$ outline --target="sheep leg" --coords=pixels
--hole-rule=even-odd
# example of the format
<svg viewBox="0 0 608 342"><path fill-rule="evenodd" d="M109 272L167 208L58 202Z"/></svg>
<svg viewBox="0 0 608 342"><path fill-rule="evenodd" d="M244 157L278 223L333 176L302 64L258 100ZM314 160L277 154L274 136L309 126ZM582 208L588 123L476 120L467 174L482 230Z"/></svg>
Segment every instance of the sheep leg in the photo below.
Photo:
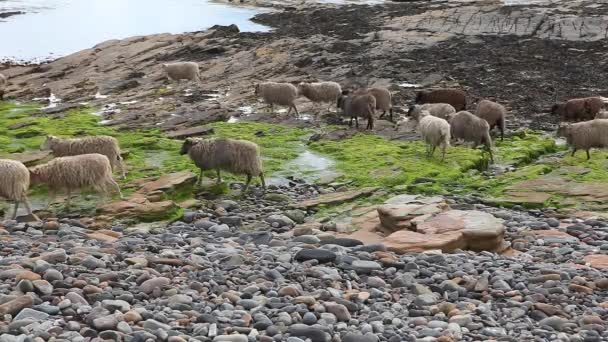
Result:
<svg viewBox="0 0 608 342"><path fill-rule="evenodd" d="M19 205L19 200L15 200L14 212L13 213L12 219L15 220L17 216L17 213Z"/></svg>
<svg viewBox="0 0 608 342"><path fill-rule="evenodd" d="M252 178L251 174L247 174L247 178L246 183L242 191L242 196L246 196L245 195L247 192L249 186L252 179Z"/></svg>
<svg viewBox="0 0 608 342"><path fill-rule="evenodd" d="M389 117L391 122L395 122L393 120L393 111L392 106L389 110Z"/></svg>
<svg viewBox="0 0 608 342"><path fill-rule="evenodd" d="M25 195L24 197L22 200L22 201L24 204L29 215L31 215L36 221L40 221L40 220L37 215L34 214L30 204L27 197Z"/></svg>
<svg viewBox="0 0 608 342"><path fill-rule="evenodd" d="M222 177L221 179L220 169L218 169L216 170L217 176L217 184L223 183L222 182Z"/></svg>
<svg viewBox="0 0 608 342"><path fill-rule="evenodd" d="M69 209L70 208L71 192L71 191L68 187L67 192L67 198L65 206L66 209Z"/></svg>
<svg viewBox="0 0 608 342"><path fill-rule="evenodd" d="M587 156L587 160L591 159L590 158L590 153L588 148L586 151Z"/></svg>
<svg viewBox="0 0 608 342"><path fill-rule="evenodd" d="M56 196L56 194L54 190L50 190L48 196L48 201L47 208L50 207L52 203L53 203Z"/></svg>
<svg viewBox="0 0 608 342"><path fill-rule="evenodd" d="M444 162L446 153L447 147L444 143L442 146L442 157L441 162Z"/></svg>
<svg viewBox="0 0 608 342"><path fill-rule="evenodd" d="M203 170L201 168L200 171L198 179L197 184L199 187L202 183L203 174Z"/></svg>
<svg viewBox="0 0 608 342"><path fill-rule="evenodd" d="M359 126L358 121L358 117L355 116L355 121L356 127L358 130Z"/></svg>
<svg viewBox="0 0 608 342"><path fill-rule="evenodd" d="M354 118L352 117L351 116L349 123L349 127L352 127L352 123Z"/></svg>
<svg viewBox="0 0 608 342"><path fill-rule="evenodd" d="M300 117L299 116L299 113L296 106L294 105L296 104L292 104L289 109L288 114L289 117L289 113L291 110L293 108L296 114L296 118Z"/></svg>
<svg viewBox="0 0 608 342"><path fill-rule="evenodd" d="M432 145L431 147L430 156L431 157L433 156L436 148L436 145Z"/></svg>
<svg viewBox="0 0 608 342"><path fill-rule="evenodd" d="M572 158L574 156L577 150L577 148L573 148L573 150L571 154Z"/></svg>
<svg viewBox="0 0 608 342"><path fill-rule="evenodd" d="M3 101L4 99L4 95L5 91L4 90L0 90L0 101Z"/></svg>
<svg viewBox="0 0 608 342"><path fill-rule="evenodd" d="M263 190L265 191L266 189L266 185L264 175L263 173L259 173L261 174L259 175Z"/></svg>
<svg viewBox="0 0 608 342"><path fill-rule="evenodd" d="M126 174L124 162L121 156L119 154L117 162L119 171L121 172L122 178L123 180L126 179Z"/></svg>
<svg viewBox="0 0 608 342"><path fill-rule="evenodd" d="M119 193L120 199L124 199L122 193L118 184L114 179L111 179L107 182L113 187L114 187L115 192Z"/></svg>

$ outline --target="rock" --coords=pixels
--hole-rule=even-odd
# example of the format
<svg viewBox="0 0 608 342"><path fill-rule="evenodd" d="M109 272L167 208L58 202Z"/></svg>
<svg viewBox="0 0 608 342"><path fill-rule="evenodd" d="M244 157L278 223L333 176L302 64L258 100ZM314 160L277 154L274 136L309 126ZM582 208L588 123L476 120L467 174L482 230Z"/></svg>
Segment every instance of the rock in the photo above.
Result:
<svg viewBox="0 0 608 342"><path fill-rule="evenodd" d="M169 325L159 322L153 319L147 319L143 324L143 328L149 331L153 332L159 329L166 331L170 330L171 328Z"/></svg>
<svg viewBox="0 0 608 342"><path fill-rule="evenodd" d="M18 314L22 309L30 307L33 305L33 301L32 297L25 295L16 298L5 303L0 305L0 317L7 314L14 315Z"/></svg>
<svg viewBox="0 0 608 342"><path fill-rule="evenodd" d="M289 327L288 331L292 336L308 338L313 342L330 342L331 338L329 335L320 329L314 326L310 326L302 324L294 324Z"/></svg>
<svg viewBox="0 0 608 342"><path fill-rule="evenodd" d="M43 295L48 295L52 294L53 290L53 287L48 281L44 280L35 280L32 282L36 291Z"/></svg>
<svg viewBox="0 0 608 342"><path fill-rule="evenodd" d="M205 136L214 134L214 129L211 127L206 127L195 127L174 131L168 132L167 135L169 138L176 139L184 139L189 137L200 136Z"/></svg>
<svg viewBox="0 0 608 342"><path fill-rule="evenodd" d="M317 236L311 235L302 235L295 237L291 240L294 242L297 242L307 244L319 244L320 240Z"/></svg>
<svg viewBox="0 0 608 342"><path fill-rule="evenodd" d="M339 321L341 321L348 322L351 318L351 316L349 312L345 306L341 304L326 302L324 305L327 312L334 314Z"/></svg>
<svg viewBox="0 0 608 342"><path fill-rule="evenodd" d="M310 312L306 312L303 316L302 319L302 323L308 325L312 325L316 323L317 322L317 318L314 313Z"/></svg>
<svg viewBox="0 0 608 342"><path fill-rule="evenodd" d="M19 312L20 313L16 315L13 320L16 321L28 319L36 321L41 321L46 320L49 316L49 314L44 312L28 308L25 308Z"/></svg>
<svg viewBox="0 0 608 342"><path fill-rule="evenodd" d="M147 294L152 293L153 290L157 288L161 289L161 288L170 284L171 283L169 279L164 277L156 277L158 278L154 278L147 280L140 285L139 288L140 291Z"/></svg>
<svg viewBox="0 0 608 342"><path fill-rule="evenodd" d="M295 225L294 221L293 221L288 217L284 215L269 215L271 216L267 217L265 221L272 225L275 224L279 227L286 227L284 226L290 227L294 227Z"/></svg>
<svg viewBox="0 0 608 342"><path fill-rule="evenodd" d="M321 263L325 263L332 262L336 260L336 254L330 251L322 249L301 249L294 257L294 259L301 262L311 260L316 260Z"/></svg>
<svg viewBox="0 0 608 342"><path fill-rule="evenodd" d="M321 243L322 245L327 244L332 244L341 246L346 247L354 247L362 245L364 243L356 239L348 238L336 238L331 240L323 241Z"/></svg>
<svg viewBox="0 0 608 342"><path fill-rule="evenodd" d="M212 340L215 342L248 342L248 339L246 335L235 334L233 335L221 335L217 336Z"/></svg>
<svg viewBox="0 0 608 342"><path fill-rule="evenodd" d="M411 221L420 216L430 216L439 213L444 209L435 204L426 205L410 204L388 204L379 206L377 210L382 227L392 232L399 231L405 229L412 229L416 225Z"/></svg>
<svg viewBox="0 0 608 342"><path fill-rule="evenodd" d="M356 260L352 262L351 267L353 269L358 273L369 273L376 270L381 270L382 266L376 262L372 261L362 260Z"/></svg>
<svg viewBox="0 0 608 342"><path fill-rule="evenodd" d="M557 331L561 331L563 328L566 322L566 320L560 317L556 316L552 316L541 320L539 323L540 326L543 327L547 328L548 327L553 329Z"/></svg>
<svg viewBox="0 0 608 342"><path fill-rule="evenodd" d="M177 210L177 205L172 201L149 202L146 198L138 197L132 197L127 200L119 201L110 203L101 207L98 210L100 214L106 215L118 218L131 218L142 221L156 221L161 220Z"/></svg>
<svg viewBox="0 0 608 342"><path fill-rule="evenodd" d="M108 316L104 316L94 319L92 323L92 326L99 331L110 330L115 330L118 323L116 316L112 315L106 315Z"/></svg>
<svg viewBox="0 0 608 342"><path fill-rule="evenodd" d="M322 195L314 199L303 201L293 205L292 206L297 209L307 209L316 207L322 205L334 205L350 201L363 196L368 196L380 189L376 187L368 187L357 190L353 190L341 192L336 192Z"/></svg>
<svg viewBox="0 0 608 342"><path fill-rule="evenodd" d="M342 338L342 342L378 342L379 340L378 336L370 332L369 332L365 334L364 335L356 333L348 333Z"/></svg>
<svg viewBox="0 0 608 342"><path fill-rule="evenodd" d="M303 224L306 214L306 212L302 210L294 209L296 210L289 210L285 211L285 216L286 216L290 219L297 224Z"/></svg>

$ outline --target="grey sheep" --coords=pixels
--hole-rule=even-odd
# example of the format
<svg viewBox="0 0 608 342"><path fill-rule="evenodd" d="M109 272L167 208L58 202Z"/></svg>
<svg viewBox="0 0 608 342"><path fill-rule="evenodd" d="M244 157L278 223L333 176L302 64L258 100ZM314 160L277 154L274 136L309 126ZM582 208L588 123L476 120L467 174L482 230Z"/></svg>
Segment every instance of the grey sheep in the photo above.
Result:
<svg viewBox="0 0 608 342"><path fill-rule="evenodd" d="M298 96L298 90L292 83L263 82L255 85L255 95L258 97L262 97L265 102L270 105L272 114L274 111L274 105L288 106L289 108L287 115L291 113L292 108L295 110L296 116L300 116L294 102Z"/></svg>
<svg viewBox="0 0 608 342"><path fill-rule="evenodd" d="M194 62L176 62L174 63L168 63L162 64L162 70L166 73L167 77L170 81L178 81L184 79L201 83L199 65Z"/></svg>
<svg viewBox="0 0 608 342"><path fill-rule="evenodd" d="M478 117L467 111L460 111L450 117L451 136L455 139L461 139L467 142L472 142L475 147L481 144L486 146L489 151L491 160L493 163L492 140L489 131L490 130L489 125L485 120Z"/></svg>
<svg viewBox="0 0 608 342"><path fill-rule="evenodd" d="M372 130L374 125L374 116L376 105L376 100L374 96L370 94L365 94L363 95L349 95L347 96L343 95L338 98L337 106L342 109L343 115L350 118L349 127L352 127L352 121L355 120L357 129L359 126L358 121L358 117L367 118L367 124L366 129Z"/></svg>
<svg viewBox="0 0 608 342"><path fill-rule="evenodd" d="M486 100L481 100L477 105L475 115L487 121L490 127L490 130L497 126L500 130L501 134L501 141L504 140L505 120L507 112L506 108L502 105L492 101Z"/></svg>
<svg viewBox="0 0 608 342"><path fill-rule="evenodd" d="M416 121L420 115L421 111L427 111L433 116L447 120L452 114L457 113L455 109L452 105L445 103L427 103L429 104L417 105L411 106L406 116L413 117Z"/></svg>
<svg viewBox="0 0 608 342"><path fill-rule="evenodd" d="M38 219L33 213L27 197L27 193L30 183L30 176L28 170L21 162L7 159L0 159L0 197L2 197L15 202L12 219L16 219L18 207L20 202L23 202L29 214L37 220Z"/></svg>
<svg viewBox="0 0 608 342"><path fill-rule="evenodd" d="M106 156L98 153L80 155L56 158L45 164L39 165L29 169L30 175L30 180L32 184L47 184L50 190L49 199L49 204L52 203L56 192L60 190L66 190L67 196L66 207L70 206L71 191L88 188L91 188L106 195L112 190L116 191L122 200L123 197L119 186L112 177L112 171L110 162Z"/></svg>
<svg viewBox="0 0 608 342"><path fill-rule="evenodd" d="M423 140L427 143L427 154L430 158L434 153L437 146L441 146L442 154L442 162L444 161L447 149L450 145L450 138L451 134L450 129L450 124L444 119L433 116L428 111L424 110L420 112L418 118L418 127Z"/></svg>
<svg viewBox="0 0 608 342"><path fill-rule="evenodd" d="M313 83L301 82L297 88L299 94L305 97L314 103L326 103L335 104L339 96L341 96L342 92L341 86L335 82L317 82Z"/></svg>
<svg viewBox="0 0 608 342"><path fill-rule="evenodd" d="M218 183L222 182L220 171L223 170L235 174L244 174L248 177L242 193L245 194L253 177L259 176L264 190L266 189L261 158L258 145L249 141L221 138L211 139L187 138L184 142L179 153L182 155L188 154L190 158L200 170L198 185L202 183L203 171L210 170L216 170Z"/></svg>
<svg viewBox="0 0 608 342"><path fill-rule="evenodd" d="M0 101L2 101L4 100L4 96L5 90L8 84L8 78L4 75L1 72L0 74Z"/></svg>
<svg viewBox="0 0 608 342"><path fill-rule="evenodd" d="M584 98L579 98L571 99L565 102L554 104L551 110L551 114L559 114L561 121L586 121L594 119L597 114L602 110L605 104L601 97L588 97Z"/></svg>
<svg viewBox="0 0 608 342"><path fill-rule="evenodd" d="M94 153L98 153L106 156L109 160L113 170L118 169L121 173L123 179L127 178L118 142L116 138L109 136L94 136L79 138L65 139L54 136L47 136L46 140L41 145L41 150L52 150L54 157L60 157Z"/></svg>
<svg viewBox="0 0 608 342"><path fill-rule="evenodd" d="M558 135L566 138L568 144L573 147L572 155L573 157L577 150L585 150L587 155L587 160L591 159L589 151L592 148L604 148L608 147L608 119L595 119L593 120L560 126L557 133Z"/></svg>
<svg viewBox="0 0 608 342"><path fill-rule="evenodd" d="M363 89L355 91L355 95L359 95L370 94L375 97L376 101L375 109L383 111L379 118L383 118L388 110L389 114L390 120L393 121L392 96L391 92L387 88L377 87L373 87L371 88Z"/></svg>
<svg viewBox="0 0 608 342"><path fill-rule="evenodd" d="M451 88L445 88L441 89L437 89L425 91L419 91L416 95L415 104L438 103L447 103L453 106L457 111L461 111L466 109L466 98L467 94L464 90Z"/></svg>

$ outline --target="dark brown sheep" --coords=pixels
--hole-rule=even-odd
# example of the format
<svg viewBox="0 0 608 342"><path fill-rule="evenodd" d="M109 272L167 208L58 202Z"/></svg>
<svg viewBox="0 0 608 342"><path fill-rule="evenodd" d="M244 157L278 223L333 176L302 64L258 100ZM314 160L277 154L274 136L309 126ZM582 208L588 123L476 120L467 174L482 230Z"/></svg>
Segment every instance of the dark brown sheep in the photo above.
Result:
<svg viewBox="0 0 608 342"><path fill-rule="evenodd" d="M551 114L560 114L560 121L575 121L573 122L593 120L596 116L603 108L605 104L601 97L589 97L585 98L579 98L571 99L565 102L555 104L551 109Z"/></svg>
<svg viewBox="0 0 608 342"><path fill-rule="evenodd" d="M415 102L416 104L435 103L447 103L453 106L456 111L461 111L466 109L466 98L467 94L464 90L452 88L445 88L443 89L436 89L425 91L419 91L416 96Z"/></svg>

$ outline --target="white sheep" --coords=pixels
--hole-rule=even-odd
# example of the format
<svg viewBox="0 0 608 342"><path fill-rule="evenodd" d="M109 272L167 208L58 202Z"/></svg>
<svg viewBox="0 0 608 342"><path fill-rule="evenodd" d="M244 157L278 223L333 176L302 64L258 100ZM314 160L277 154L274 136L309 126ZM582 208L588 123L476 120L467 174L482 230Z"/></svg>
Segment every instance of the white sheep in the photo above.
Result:
<svg viewBox="0 0 608 342"><path fill-rule="evenodd" d="M124 180L126 178L126 174L120 149L117 138L109 136L93 136L80 138L66 139L56 137L51 135L46 138L45 142L41 144L41 150L51 150L55 157L61 157L79 155L83 154L98 153L106 156L109 160L113 170L119 169Z"/></svg>
<svg viewBox="0 0 608 342"><path fill-rule="evenodd" d="M427 103L427 104L411 106L406 116L412 117L416 121L422 111L427 111L433 116L447 120L452 114L457 113L455 109L452 105L445 103Z"/></svg>
<svg viewBox="0 0 608 342"><path fill-rule="evenodd" d="M433 116L427 111L422 111L418 117L419 122L418 127L423 140L427 143L427 156L432 157L437 146L441 146L442 154L442 163L444 160L447 149L450 145L450 124L444 119Z"/></svg>
<svg viewBox="0 0 608 342"><path fill-rule="evenodd" d="M167 77L170 81L178 81L184 79L201 83L199 65L194 62L177 62L173 63L168 63L162 64L162 70L166 73Z"/></svg>
<svg viewBox="0 0 608 342"><path fill-rule="evenodd" d="M217 183L222 182L220 171L222 170L230 172L234 174L245 174L248 178L242 193L245 194L253 177L258 175L261 181L262 187L266 188L263 171L263 168L258 145L249 141L222 138L212 139L187 138L184 142L180 151L181 155L188 154L190 158L200 170L200 175L198 181L200 185L202 181L203 171L208 170L215 170L217 174Z"/></svg>
<svg viewBox="0 0 608 342"><path fill-rule="evenodd" d="M270 105L271 113L274 113L274 104L290 107L289 108L287 115L291 113L292 107L295 111L297 117L299 114L294 102L298 96L298 90L292 83L263 82L255 85L255 95L264 99L264 101Z"/></svg>
<svg viewBox="0 0 608 342"><path fill-rule="evenodd" d="M80 189L91 188L106 195L108 195L112 189L119 194L121 199L123 198L119 185L113 180L111 165L107 157L101 154L94 153L80 155L56 158L45 164L39 165L29 169L30 175L30 180L32 184L47 184L49 188L49 205L58 190L66 189L67 194L66 208L70 206L71 191Z"/></svg>
<svg viewBox="0 0 608 342"><path fill-rule="evenodd" d="M0 101L3 101L4 97L5 90L8 84L8 78L4 75L1 72L0 75Z"/></svg>
<svg viewBox="0 0 608 342"><path fill-rule="evenodd" d="M12 219L16 219L18 207L20 202L23 202L29 214L37 220L39 219L33 214L27 197L27 193L30 183L30 176L28 170L21 162L7 159L0 159L0 197L15 201L14 211Z"/></svg>
<svg viewBox="0 0 608 342"><path fill-rule="evenodd" d="M558 136L562 136L566 138L568 144L573 147L572 157L578 149L585 150L587 155L587 160L591 159L589 151L592 148L604 148L608 147L608 119L595 119L588 121L560 126L558 130Z"/></svg>
<svg viewBox="0 0 608 342"><path fill-rule="evenodd" d="M308 99L314 103L330 103L331 106L336 103L337 99L341 96L342 92L341 86L335 82L319 82L311 83L303 82L298 85L298 93Z"/></svg>

